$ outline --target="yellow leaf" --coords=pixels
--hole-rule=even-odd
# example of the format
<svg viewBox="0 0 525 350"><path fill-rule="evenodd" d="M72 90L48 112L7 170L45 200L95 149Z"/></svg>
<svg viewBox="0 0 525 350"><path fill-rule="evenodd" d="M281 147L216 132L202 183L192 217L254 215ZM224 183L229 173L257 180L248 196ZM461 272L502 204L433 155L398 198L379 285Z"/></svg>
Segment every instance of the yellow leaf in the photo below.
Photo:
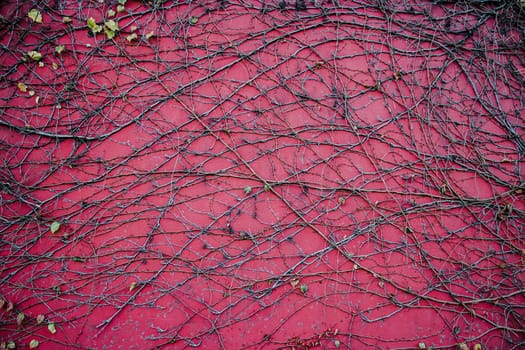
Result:
<svg viewBox="0 0 525 350"><path fill-rule="evenodd" d="M138 37L136 33L133 33L129 35L126 38L126 40L129 42L131 42L137 39Z"/></svg>
<svg viewBox="0 0 525 350"><path fill-rule="evenodd" d="M28 13L28 17L36 23L42 23L42 16L40 12L36 9L31 9Z"/></svg>
<svg viewBox="0 0 525 350"><path fill-rule="evenodd" d="M41 60L43 56L42 55L41 53L37 51L32 50L27 52L28 57L29 57L35 61L37 61Z"/></svg>
<svg viewBox="0 0 525 350"><path fill-rule="evenodd" d="M17 83L19 84L17 85L19 90L22 92L27 92L27 86L23 83L19 82L21 83Z"/></svg>
<svg viewBox="0 0 525 350"><path fill-rule="evenodd" d="M95 34L101 32L102 28L102 26L98 25L95 20L94 18L90 17L89 19L88 17L87 24L88 28Z"/></svg>
<svg viewBox="0 0 525 350"><path fill-rule="evenodd" d="M155 35L154 31L152 31L148 32L145 36L145 39L148 40Z"/></svg>

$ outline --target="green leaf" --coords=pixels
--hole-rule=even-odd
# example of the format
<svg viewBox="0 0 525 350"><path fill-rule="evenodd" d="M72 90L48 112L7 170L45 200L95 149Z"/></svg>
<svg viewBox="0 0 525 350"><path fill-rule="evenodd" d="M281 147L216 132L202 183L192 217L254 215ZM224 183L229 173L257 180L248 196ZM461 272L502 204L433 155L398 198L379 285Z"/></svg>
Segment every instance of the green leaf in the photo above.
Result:
<svg viewBox="0 0 525 350"><path fill-rule="evenodd" d="M41 60L43 56L42 55L40 52L31 50L33 51L28 51L27 54L29 57L35 61L37 61Z"/></svg>
<svg viewBox="0 0 525 350"><path fill-rule="evenodd" d="M115 36L115 32L107 29L106 27L105 29L105 33L107 38L109 39L113 39Z"/></svg>
<svg viewBox="0 0 525 350"><path fill-rule="evenodd" d="M64 51L65 47L62 45L57 45L55 48L56 53L60 54Z"/></svg>
<svg viewBox="0 0 525 350"><path fill-rule="evenodd" d="M64 24L65 23L70 23L72 22L72 18L68 16L64 16L62 20Z"/></svg>
<svg viewBox="0 0 525 350"><path fill-rule="evenodd" d="M247 194L248 194L252 191L252 187L250 186L246 186L244 189L244 193Z"/></svg>
<svg viewBox="0 0 525 350"><path fill-rule="evenodd" d="M39 345L39 344L38 340L34 339L30 341L29 346L30 349L34 349L38 347Z"/></svg>
<svg viewBox="0 0 525 350"><path fill-rule="evenodd" d="M7 342L6 347L8 349L16 349L16 345L14 341L11 340Z"/></svg>
<svg viewBox="0 0 525 350"><path fill-rule="evenodd" d="M304 284L303 283L300 287L300 291L304 294L308 291L308 285Z"/></svg>
<svg viewBox="0 0 525 350"><path fill-rule="evenodd" d="M264 184L264 189L265 191L269 191L271 188L271 186L267 183Z"/></svg>
<svg viewBox="0 0 525 350"><path fill-rule="evenodd" d="M340 346L340 341L336 339L335 341L334 339L334 344L336 348L339 348Z"/></svg>
<svg viewBox="0 0 525 350"><path fill-rule="evenodd" d="M42 16L40 12L36 9L31 9L28 13L28 17L32 20L37 23L42 23Z"/></svg>
<svg viewBox="0 0 525 350"><path fill-rule="evenodd" d="M129 290L130 292L134 290L136 286L136 282L132 282L130 285Z"/></svg>
<svg viewBox="0 0 525 350"><path fill-rule="evenodd" d="M119 30L118 23L116 21L112 20L109 20L104 23L104 24L106 28L110 30L115 32Z"/></svg>
<svg viewBox="0 0 525 350"><path fill-rule="evenodd" d="M101 32L102 28L103 27L97 24L94 18L90 17L87 21L87 25L88 27L93 33L94 34Z"/></svg>
<svg viewBox="0 0 525 350"><path fill-rule="evenodd" d="M123 12L125 9L124 5L118 5L117 8L117 12Z"/></svg>
<svg viewBox="0 0 525 350"><path fill-rule="evenodd" d="M190 24L193 25L197 24L199 19L199 18L195 16L191 16L189 22L190 20Z"/></svg>
<svg viewBox="0 0 525 350"><path fill-rule="evenodd" d="M125 5L127 0L119 0L118 2L120 3L118 4Z"/></svg>
<svg viewBox="0 0 525 350"><path fill-rule="evenodd" d="M116 12L112 9L109 9L107 13L108 18L109 17L111 17L115 16Z"/></svg>
<svg viewBox="0 0 525 350"><path fill-rule="evenodd" d="M53 323L49 323L47 329L48 327L48 331L52 334L55 334L56 332L55 324Z"/></svg>
<svg viewBox="0 0 525 350"><path fill-rule="evenodd" d="M108 39L112 39L114 38L117 31L119 30L117 22L113 20L109 20L104 23L104 29L106 36Z"/></svg>
<svg viewBox="0 0 525 350"><path fill-rule="evenodd" d="M56 221L52 223L50 229L51 233L54 233L52 234L57 233L61 226L61 223Z"/></svg>

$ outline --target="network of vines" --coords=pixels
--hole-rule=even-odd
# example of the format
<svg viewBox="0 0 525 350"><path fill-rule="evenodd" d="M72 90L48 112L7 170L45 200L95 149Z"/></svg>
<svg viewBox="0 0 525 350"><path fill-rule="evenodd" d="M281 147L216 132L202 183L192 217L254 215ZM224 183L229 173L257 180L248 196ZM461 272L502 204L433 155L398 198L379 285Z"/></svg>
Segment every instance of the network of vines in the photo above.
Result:
<svg viewBox="0 0 525 350"><path fill-rule="evenodd" d="M93 349L201 348L206 349L517 349L525 346L525 211L524 198L525 10L519 1L300 0L232 1L65 1L11 0L0 4L0 340L2 348Z"/></svg>

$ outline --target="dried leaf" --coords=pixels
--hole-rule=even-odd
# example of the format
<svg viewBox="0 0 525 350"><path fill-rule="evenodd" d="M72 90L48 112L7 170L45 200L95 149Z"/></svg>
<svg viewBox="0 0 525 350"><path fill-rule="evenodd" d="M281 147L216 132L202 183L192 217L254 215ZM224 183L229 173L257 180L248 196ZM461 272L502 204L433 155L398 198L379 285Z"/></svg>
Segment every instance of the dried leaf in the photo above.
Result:
<svg viewBox="0 0 525 350"><path fill-rule="evenodd" d="M393 76L395 80L396 81L400 79L401 77L401 73L398 71L394 71Z"/></svg>
<svg viewBox="0 0 525 350"><path fill-rule="evenodd" d="M37 324L41 324L45 319L45 316L41 314L39 314L36 318Z"/></svg>
<svg viewBox="0 0 525 350"><path fill-rule="evenodd" d="M21 313L18 313L16 320L16 322L18 326L22 326L22 325L24 321L25 317L24 313L20 312Z"/></svg>
<svg viewBox="0 0 525 350"><path fill-rule="evenodd" d="M31 9L28 13L28 17L36 23L42 23L42 16L40 12L36 9Z"/></svg>
<svg viewBox="0 0 525 350"><path fill-rule="evenodd" d="M457 345L458 350L469 350L469 346L465 343L464 342L459 344L458 343L458 347Z"/></svg>
<svg viewBox="0 0 525 350"><path fill-rule="evenodd" d="M299 284L299 280L298 278L294 278L290 280L290 283L293 288L294 288Z"/></svg>
<svg viewBox="0 0 525 350"><path fill-rule="evenodd" d="M13 310L14 309L14 305L11 301L9 302L8 302L6 310L6 312L9 312Z"/></svg>

